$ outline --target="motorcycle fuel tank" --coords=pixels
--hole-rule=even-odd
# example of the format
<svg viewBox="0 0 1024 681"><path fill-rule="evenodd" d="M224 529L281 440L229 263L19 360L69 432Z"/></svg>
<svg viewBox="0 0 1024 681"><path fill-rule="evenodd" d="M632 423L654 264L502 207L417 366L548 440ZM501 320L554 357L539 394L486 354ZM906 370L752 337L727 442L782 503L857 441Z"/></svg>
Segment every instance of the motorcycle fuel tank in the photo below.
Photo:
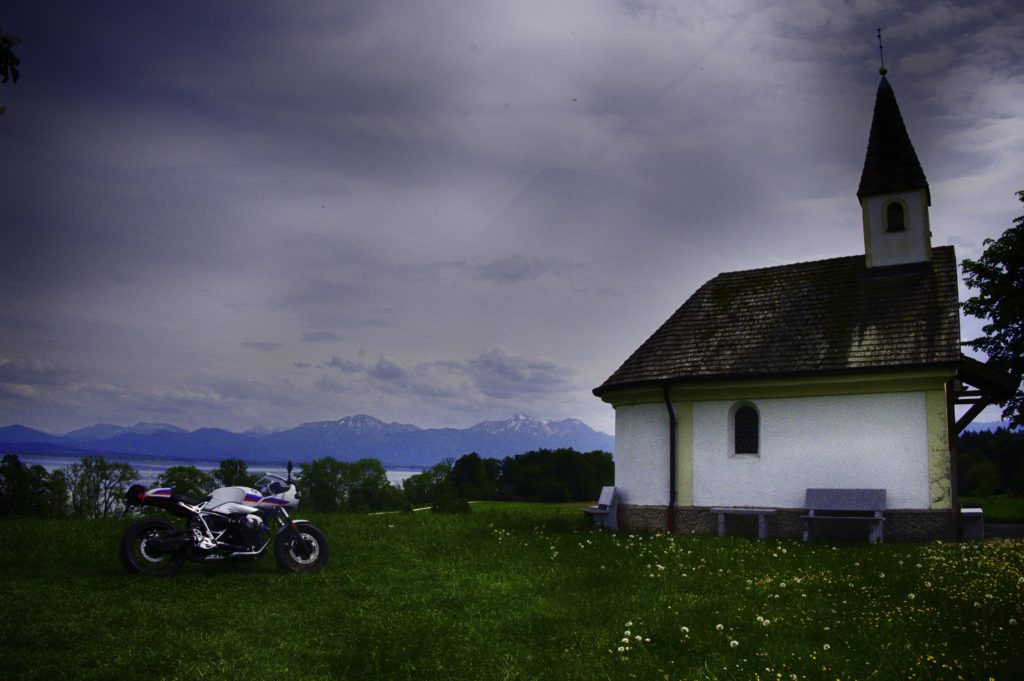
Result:
<svg viewBox="0 0 1024 681"><path fill-rule="evenodd" d="M206 510L216 511L220 513L253 513L256 509L254 504L259 501L262 497L257 490L248 487L238 486L218 488L211 493L209 501L206 506Z"/></svg>

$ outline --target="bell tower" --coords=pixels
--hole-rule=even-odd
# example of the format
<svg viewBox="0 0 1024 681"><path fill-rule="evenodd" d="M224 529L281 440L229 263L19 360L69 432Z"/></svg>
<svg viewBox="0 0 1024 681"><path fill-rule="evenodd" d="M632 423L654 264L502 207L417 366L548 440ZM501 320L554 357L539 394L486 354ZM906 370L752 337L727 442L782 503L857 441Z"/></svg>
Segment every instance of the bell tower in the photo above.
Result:
<svg viewBox="0 0 1024 681"><path fill-rule="evenodd" d="M931 261L931 249L929 219L930 194L927 181L905 126L892 88L886 77L884 65L880 70L881 81L878 87L864 165L857 195L861 203L867 267L873 268Z"/></svg>

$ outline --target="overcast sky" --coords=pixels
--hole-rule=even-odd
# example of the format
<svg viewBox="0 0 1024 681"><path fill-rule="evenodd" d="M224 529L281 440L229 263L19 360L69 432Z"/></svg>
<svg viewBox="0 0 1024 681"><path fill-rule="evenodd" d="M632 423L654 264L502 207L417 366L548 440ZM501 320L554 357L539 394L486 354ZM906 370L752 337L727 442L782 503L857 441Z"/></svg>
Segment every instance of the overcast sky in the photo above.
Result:
<svg viewBox="0 0 1024 681"><path fill-rule="evenodd" d="M876 28L881 26L890 81L930 184L933 245L954 244L959 258L978 256L984 238L999 236L1022 210L1013 192L1024 188L1024 11L1018 1L824 2L480 2L56 2L7 0L0 10L0 30L20 37L21 80L0 85L0 294L0 426L18 423L59 433L98 422L158 421L186 427L277 428L360 413L427 427L469 425L522 412L544 418L574 417L611 434L614 411L590 393L695 290L718 272L863 253L861 214L856 194L879 76ZM977 334L978 323L966 321L964 338Z"/></svg>

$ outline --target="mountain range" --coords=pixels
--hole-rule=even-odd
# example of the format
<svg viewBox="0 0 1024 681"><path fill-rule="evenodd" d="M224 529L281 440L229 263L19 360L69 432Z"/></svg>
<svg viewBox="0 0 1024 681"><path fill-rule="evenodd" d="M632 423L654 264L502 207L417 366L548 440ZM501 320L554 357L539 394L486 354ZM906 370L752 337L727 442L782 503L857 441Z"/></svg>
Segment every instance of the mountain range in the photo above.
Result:
<svg viewBox="0 0 1024 681"><path fill-rule="evenodd" d="M409 424L387 423L363 413L333 421L309 422L287 430L271 431L259 427L240 433L214 428L202 428L190 431L168 424L140 423L130 427L99 424L60 435L56 435L18 425L0 427L0 453L36 453L145 455L149 457L214 461L231 457L251 462L291 460L301 462L328 456L349 461L372 456L391 468L432 466L442 460L475 452L486 458L500 458L538 449L573 448L579 451L613 450L614 438L575 419L547 420L521 415L502 421L486 421L466 429L444 428L423 429Z"/></svg>

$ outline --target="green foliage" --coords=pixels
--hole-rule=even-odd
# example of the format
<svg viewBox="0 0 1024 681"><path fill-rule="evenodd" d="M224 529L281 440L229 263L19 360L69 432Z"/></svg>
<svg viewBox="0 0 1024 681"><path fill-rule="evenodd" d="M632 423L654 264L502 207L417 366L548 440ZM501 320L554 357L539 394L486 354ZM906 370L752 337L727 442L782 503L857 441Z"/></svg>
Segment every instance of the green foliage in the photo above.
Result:
<svg viewBox="0 0 1024 681"><path fill-rule="evenodd" d="M59 470L49 474L42 466L36 465L25 467L17 455L9 454L4 456L0 465L0 516L31 516L51 518L66 516L68 491L64 472Z"/></svg>
<svg viewBox="0 0 1024 681"><path fill-rule="evenodd" d="M614 465L611 453L600 451L581 453L571 449L546 450L542 449L507 458L502 463L501 482L509 488L513 496L537 501L556 502L593 500L599 496L601 488L614 483Z"/></svg>
<svg viewBox="0 0 1024 681"><path fill-rule="evenodd" d="M200 498L208 494L215 488L216 484L213 475L204 472L192 465L181 465L167 468L156 479L156 486L172 488L176 493L193 498Z"/></svg>
<svg viewBox="0 0 1024 681"><path fill-rule="evenodd" d="M325 457L308 463L299 464L300 471L296 483L297 488L301 496L302 506L314 511L339 511L344 498L341 486L343 463L331 457Z"/></svg>
<svg viewBox="0 0 1024 681"><path fill-rule="evenodd" d="M464 497L455 497L448 493L442 493L433 503L430 510L434 513L461 514L470 513L472 509L468 500Z"/></svg>
<svg viewBox="0 0 1024 681"><path fill-rule="evenodd" d="M354 462L339 461L331 457L325 457L308 463L300 464L300 472L296 484L305 507L315 511L354 511L358 512L408 509L409 505L402 492L388 481L383 465L376 459L364 458Z"/></svg>
<svg viewBox="0 0 1024 681"><path fill-rule="evenodd" d="M597 499L602 486L614 484L614 464L610 453L599 451L581 453L571 449L553 450L536 450L502 460L484 459L474 452L463 456L453 462L447 461L407 479L403 485L407 497L413 505L429 503L446 510L459 499L486 500L499 500L515 498L549 502L583 501Z"/></svg>
<svg viewBox="0 0 1024 681"><path fill-rule="evenodd" d="M493 465L488 467L484 460L476 452L462 456L457 460L452 468L449 479L454 496L469 499L495 499L498 494L498 468L497 461L489 458Z"/></svg>
<svg viewBox="0 0 1024 681"><path fill-rule="evenodd" d="M409 502L414 506L432 503L443 495L453 496L449 479L453 467L452 460L446 460L421 473L410 476L403 481L403 490Z"/></svg>
<svg viewBox="0 0 1024 681"><path fill-rule="evenodd" d="M962 304L965 313L989 321L983 327L985 336L966 342L967 345L986 354L991 364L1019 378L1024 376L1024 215L1014 219L1014 226L1004 232L998 240L986 239L984 252L978 260L965 259L962 264L965 283L979 293ZM1014 427L1024 427L1024 392L1018 391L1013 397L1000 404L1004 407L1003 418L1009 420ZM1018 199L1024 204L1024 190L1017 192Z"/></svg>
<svg viewBox="0 0 1024 681"><path fill-rule="evenodd" d="M338 551L320 574L282 578L271 560L230 564L189 564L172 580L125 577L118 567L116 539L132 520L46 521L27 519L1 521L5 545L0 554L0 628L4 678L31 681L129 679L146 670L163 679L415 680L712 679L1017 679L1024 668L1024 646L1020 646L1024 607L1024 541L1012 540L918 545L801 543L797 541L646 535L585 530L578 507L484 502L470 514L327 515L311 518ZM243 609L245 627L225 615Z"/></svg>
<svg viewBox="0 0 1024 681"><path fill-rule="evenodd" d="M103 456L87 456L82 458L80 463L72 464L65 469L67 488L70 495L70 505L71 515L78 518L105 516L118 512L123 505L124 492L139 476L135 468L126 463L108 462Z"/></svg>
<svg viewBox="0 0 1024 681"><path fill-rule="evenodd" d="M1011 432L1005 429L999 429L993 432L966 432L960 435L956 446L958 490L960 496L989 496L997 494L1006 494L1024 496L1024 432Z"/></svg>
<svg viewBox="0 0 1024 681"><path fill-rule="evenodd" d="M360 512L396 510L411 510L411 507L399 488L391 484L386 475L386 470L378 459L364 458L348 465L348 477L343 481L348 494L348 510Z"/></svg>
<svg viewBox="0 0 1024 681"><path fill-rule="evenodd" d="M219 463L219 467L212 472L213 479L217 486L227 487L230 486L241 486L252 487L257 480L257 476L248 472L248 466L246 462L237 458L222 459Z"/></svg>

